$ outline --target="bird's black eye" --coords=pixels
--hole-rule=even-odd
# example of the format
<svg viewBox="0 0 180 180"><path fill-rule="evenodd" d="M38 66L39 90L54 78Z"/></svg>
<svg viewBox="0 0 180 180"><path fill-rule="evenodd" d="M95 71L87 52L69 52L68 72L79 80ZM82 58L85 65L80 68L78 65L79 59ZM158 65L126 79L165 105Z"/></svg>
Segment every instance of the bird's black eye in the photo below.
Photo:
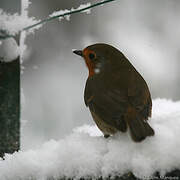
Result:
<svg viewBox="0 0 180 180"><path fill-rule="evenodd" d="M91 60L95 58L95 55L92 53L89 54L89 59L91 59Z"/></svg>

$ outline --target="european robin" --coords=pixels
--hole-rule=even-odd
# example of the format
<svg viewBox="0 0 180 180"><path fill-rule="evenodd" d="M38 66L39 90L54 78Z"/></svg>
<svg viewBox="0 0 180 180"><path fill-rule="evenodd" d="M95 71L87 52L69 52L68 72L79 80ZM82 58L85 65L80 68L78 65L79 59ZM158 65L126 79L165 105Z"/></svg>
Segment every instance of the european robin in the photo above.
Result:
<svg viewBox="0 0 180 180"><path fill-rule="evenodd" d="M87 66L89 71L89 75L86 84L84 94L84 98L86 106L88 106L95 122L98 127L103 133L106 138L114 134L119 131L126 132L128 128L133 141L138 142L142 141L148 136L154 136L154 130L150 126L147 121L149 117L151 117L152 102L151 97L148 86L143 78L125 56L117 49L110 45L106 44L94 44L87 47L83 50L73 50L74 53L83 57Z"/></svg>

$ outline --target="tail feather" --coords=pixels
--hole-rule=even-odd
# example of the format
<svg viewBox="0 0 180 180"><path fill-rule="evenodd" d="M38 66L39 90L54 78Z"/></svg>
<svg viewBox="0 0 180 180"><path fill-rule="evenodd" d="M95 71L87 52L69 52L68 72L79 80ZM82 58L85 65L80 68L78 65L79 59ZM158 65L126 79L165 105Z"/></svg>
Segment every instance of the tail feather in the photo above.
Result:
<svg viewBox="0 0 180 180"><path fill-rule="evenodd" d="M139 115L138 114L135 110L132 111L127 113L126 117L126 121L130 131L131 138L136 142L140 142L146 138L148 136L153 136L155 134L154 131L148 123L149 122L144 121L143 117L142 117Z"/></svg>

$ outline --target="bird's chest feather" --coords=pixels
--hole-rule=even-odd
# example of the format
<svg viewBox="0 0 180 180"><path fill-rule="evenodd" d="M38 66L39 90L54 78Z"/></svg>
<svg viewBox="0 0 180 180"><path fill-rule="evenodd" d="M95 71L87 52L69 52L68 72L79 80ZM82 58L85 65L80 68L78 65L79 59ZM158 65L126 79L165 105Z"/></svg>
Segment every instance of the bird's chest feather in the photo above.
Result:
<svg viewBox="0 0 180 180"><path fill-rule="evenodd" d="M126 91L128 86L129 79L127 71L122 69L117 72L106 73L106 74L94 76L90 79L89 86L90 89L92 89L92 91L100 94L105 91L110 91L115 89L121 91Z"/></svg>
<svg viewBox="0 0 180 180"><path fill-rule="evenodd" d="M115 99L113 100L120 98L122 100L127 97L127 95L128 89L127 91L128 85L128 77L126 71L125 71L122 70L115 73L107 74L103 75L99 75L88 78L85 89L84 98L87 106L90 101L93 102L94 100L95 104L98 100L99 102L97 103L103 103L107 102L111 103L111 99L109 98Z"/></svg>

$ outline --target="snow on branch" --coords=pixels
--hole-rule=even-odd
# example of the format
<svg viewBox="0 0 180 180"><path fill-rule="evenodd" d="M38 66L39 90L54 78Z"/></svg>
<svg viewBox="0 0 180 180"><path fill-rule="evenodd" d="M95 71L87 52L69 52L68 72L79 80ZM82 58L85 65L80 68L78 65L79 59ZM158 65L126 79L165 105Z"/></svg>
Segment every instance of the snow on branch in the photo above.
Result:
<svg viewBox="0 0 180 180"><path fill-rule="evenodd" d="M26 27L31 25L32 24L33 24L40 22L33 17L30 17L22 15L20 15L17 13L16 13L12 15L8 13L5 13L1 8L0 11L0 38L4 39L8 37L11 37L17 34L21 31ZM29 32L33 32L34 29L29 29ZM35 29L39 28L40 27L35 27Z"/></svg>
<svg viewBox="0 0 180 180"><path fill-rule="evenodd" d="M90 14L91 10L89 7L91 6L91 3L86 3L88 4L81 4L77 9L71 8L71 10L68 10L68 9L56 11L54 12L50 15L49 16L53 18L56 17L58 17L60 21L61 20L64 18L69 21L70 19L70 15L71 17L72 12L76 12L80 10L80 12L84 12L85 13ZM86 10L83 10L84 9Z"/></svg>
<svg viewBox="0 0 180 180"><path fill-rule="evenodd" d="M104 0L102 1L91 5L90 3L80 5L77 9L71 8L71 10L62 10L55 12L54 13L50 15L50 17L43 20L37 23L23 29L23 30L27 30L32 28L38 25L43 24L54 19L60 18L59 19L66 17L67 20L69 20L68 15L70 18L70 15L82 12L84 12L88 14L90 11L90 9L95 7L100 6L107 3L114 1L117 1L115 0Z"/></svg>
<svg viewBox="0 0 180 180"><path fill-rule="evenodd" d="M174 102L170 100L162 99L153 100L153 117L149 121L151 125L155 130L156 133L154 137L147 138L141 143L134 143L128 135L128 134L119 133L112 137L106 139L102 136L100 131L94 126L83 126L74 130L73 133L65 138L58 141L52 140L44 144L40 149L17 152L11 155L6 153L5 160L0 160L0 180L10 180L31 179L42 180L54 178L54 179L63 178L79 178L83 177L86 178L90 177L91 179L100 177L119 176L130 171L136 176L143 179L147 178L152 180L153 174L157 171L159 171L161 175L180 167L180 143L179 139L180 135L180 102Z"/></svg>
<svg viewBox="0 0 180 180"><path fill-rule="evenodd" d="M0 9L0 52L4 52L2 53L1 54L0 61L3 61L10 62L14 57L19 55L20 52L21 59L21 63L23 58L23 53L26 48L25 41L26 35L25 31L28 31L28 33L32 33L35 29L39 29L44 24L47 22L51 21L51 20L59 18L59 20L65 18L70 21L70 15L73 14L83 12L89 14L91 9L91 8L105 4L116 0L105 0L91 5L90 3L85 4L81 4L77 9L71 8L71 10L63 10L57 11L51 14L48 18L41 20L37 20L33 17L28 17L28 11L27 11L29 4L29 0L22 0L21 3L21 16L17 13L13 14L9 14ZM14 41L12 38L19 33L21 33L20 44L20 48L17 46L13 52L12 46L9 43ZM12 55L8 56L6 55L6 52L8 52ZM6 42L7 37L12 39ZM7 46L8 43L11 46ZM6 56L7 57L2 57L2 56ZM6 49L3 48L5 47ZM11 49L12 51L9 50Z"/></svg>
<svg viewBox="0 0 180 180"><path fill-rule="evenodd" d="M22 15L22 16L17 14L11 15L4 12L2 11L4 10L0 9L0 39L4 39L7 38L12 37L18 33L22 31L26 31L33 32L34 29L38 29L44 24L54 19L60 18L59 19L66 17L66 19L69 19L70 15L73 14L82 12L89 13L91 8L93 8L97 6L101 6L102 5L116 0L104 0L102 1L91 5L90 3L80 5L78 9L71 8L71 10L61 10L52 14L47 18L42 20L37 20L33 17L30 18L30 17ZM27 5L27 4L28 3L24 4ZM3 33L3 34L1 33L2 31Z"/></svg>

